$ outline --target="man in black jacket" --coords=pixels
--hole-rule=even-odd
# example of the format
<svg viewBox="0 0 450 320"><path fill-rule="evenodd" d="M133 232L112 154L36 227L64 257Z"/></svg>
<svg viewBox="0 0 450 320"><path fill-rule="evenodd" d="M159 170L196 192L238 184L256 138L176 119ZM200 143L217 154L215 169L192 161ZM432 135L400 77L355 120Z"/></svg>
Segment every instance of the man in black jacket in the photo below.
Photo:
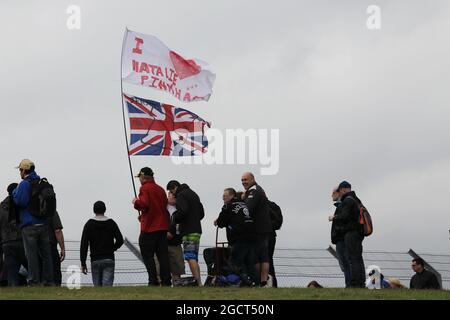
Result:
<svg viewBox="0 0 450 320"><path fill-rule="evenodd" d="M240 199L236 199L236 191L232 188L228 188L224 190L223 197L224 204L218 218L213 223L220 228L227 228L227 235L233 239L230 263L235 272L240 276L242 285L251 286L256 280L254 269L255 261L254 254L256 246L256 239L255 224L245 203Z"/></svg>
<svg viewBox="0 0 450 320"><path fill-rule="evenodd" d="M421 258L416 258L412 260L412 266L413 271L417 273L411 278L410 283L410 289L441 289L439 282L436 275L432 272L424 268L425 261Z"/></svg>
<svg viewBox="0 0 450 320"><path fill-rule="evenodd" d="M345 235L342 224L342 220L334 219L334 217L340 215L342 201L341 201L339 192L337 187L333 189L331 197L334 202L334 206L336 207L334 215L329 217L329 221L332 221L331 232L331 242L336 245L336 253L338 257L339 264L341 269L344 274L345 283L345 287L347 288L351 287L351 270L345 246Z"/></svg>
<svg viewBox="0 0 450 320"><path fill-rule="evenodd" d="M257 236L258 237L256 255L256 271L259 276L260 286L265 287L267 283L270 265L269 263L270 259L269 254L269 238L273 231L266 194L264 190L256 183L254 175L249 172L247 172L242 175L241 181L244 188L245 189L244 200L250 212L251 217L254 219Z"/></svg>
<svg viewBox="0 0 450 320"><path fill-rule="evenodd" d="M339 184L338 189L340 196L342 202L339 209L339 214L333 217L333 221L341 226L344 237L344 242L351 269L351 287L361 288L365 288L365 268L362 254L363 250L362 242L364 238L363 226L359 223L360 215L360 208L361 202L356 195L354 191L351 191L351 185L346 181L344 181Z"/></svg>
<svg viewBox="0 0 450 320"><path fill-rule="evenodd" d="M201 286L200 268L198 262L198 256L200 240L202 232L201 221L204 216L204 209L199 197L187 184L180 184L178 181L172 180L167 184L167 190L174 194L176 199L176 211L173 215L173 222L179 224L183 234L183 244L184 258L188 263L192 274L196 279L199 286Z"/></svg>
<svg viewBox="0 0 450 320"><path fill-rule="evenodd" d="M115 258L113 253L123 245L123 237L115 221L105 216L106 208L105 203L101 201L97 201L94 205L93 210L95 214L95 218L90 219L85 225L83 230L80 247L80 257L83 274L87 274L87 268L86 263L88 247L90 247L91 266L93 282L94 286L112 286L114 280Z"/></svg>

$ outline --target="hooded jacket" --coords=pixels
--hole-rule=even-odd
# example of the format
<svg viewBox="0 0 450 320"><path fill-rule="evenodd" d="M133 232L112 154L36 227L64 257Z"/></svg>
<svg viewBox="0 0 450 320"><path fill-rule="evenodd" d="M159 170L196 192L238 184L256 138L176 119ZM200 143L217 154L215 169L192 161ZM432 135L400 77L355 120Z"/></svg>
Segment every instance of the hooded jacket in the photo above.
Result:
<svg viewBox="0 0 450 320"><path fill-rule="evenodd" d="M88 249L90 246L90 254L91 262L93 261L105 259L110 259L114 260L114 252L122 246L123 242L123 237L115 221L105 216L97 216L91 219L85 224L82 235L80 246L80 257L81 265L85 268Z"/></svg>
<svg viewBox="0 0 450 320"><path fill-rule="evenodd" d="M257 234L262 234L273 233L273 229L268 205L268 200L264 190L257 184L255 184L246 191L244 196L244 200L250 212L251 217L254 219Z"/></svg>
<svg viewBox="0 0 450 320"><path fill-rule="evenodd" d="M24 178L13 192L13 199L19 209L21 226L20 224L21 229L22 228L29 225L44 224L46 223L46 219L41 219L36 217L31 214L27 207L30 201L31 195L31 187L30 182L35 180L39 180L41 178L33 171Z"/></svg>
<svg viewBox="0 0 450 320"><path fill-rule="evenodd" d="M170 217L167 208L168 200L164 189L155 183L154 179L144 182L140 188L139 196L134 205L134 208L141 211L140 221L141 225L141 233L150 233L160 231L169 231L169 223Z"/></svg>
<svg viewBox="0 0 450 320"><path fill-rule="evenodd" d="M186 184L181 184L177 189L175 194L176 200L176 207L177 211L173 215L173 222L180 224L183 235L195 233L202 234L201 221L205 215L203 206L198 195Z"/></svg>
<svg viewBox="0 0 450 320"><path fill-rule="evenodd" d="M361 201L356 195L354 191L351 191L341 197L342 204L338 207L339 211L334 220L344 235L348 232L352 231L356 231L362 234L363 236L364 232L363 225L359 223L360 217L360 209L359 205L363 205Z"/></svg>
<svg viewBox="0 0 450 320"><path fill-rule="evenodd" d="M0 227L1 231L0 233L1 243L4 244L13 241L17 241L22 240L21 231L18 224L17 224L15 219L9 220L10 206L10 196L6 197L0 204Z"/></svg>

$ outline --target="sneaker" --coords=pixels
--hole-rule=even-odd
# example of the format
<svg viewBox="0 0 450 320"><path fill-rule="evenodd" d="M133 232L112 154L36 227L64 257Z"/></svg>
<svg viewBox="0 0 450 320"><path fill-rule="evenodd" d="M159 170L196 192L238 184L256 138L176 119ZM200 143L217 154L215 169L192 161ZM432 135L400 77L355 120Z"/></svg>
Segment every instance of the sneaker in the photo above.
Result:
<svg viewBox="0 0 450 320"><path fill-rule="evenodd" d="M273 278L269 275L268 274L267 287L273 287Z"/></svg>

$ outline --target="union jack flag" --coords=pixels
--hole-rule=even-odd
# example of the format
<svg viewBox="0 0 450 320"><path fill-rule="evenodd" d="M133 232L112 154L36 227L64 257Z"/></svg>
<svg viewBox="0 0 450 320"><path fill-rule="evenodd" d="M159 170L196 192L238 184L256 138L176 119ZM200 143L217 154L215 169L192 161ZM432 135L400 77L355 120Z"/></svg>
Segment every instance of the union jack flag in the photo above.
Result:
<svg viewBox="0 0 450 320"><path fill-rule="evenodd" d="M207 151L208 141L204 133L204 126L210 127L210 123L204 120L195 114L187 110L170 105L129 95L123 94L123 98L128 111L130 126L130 130L129 155L152 155L175 156L192 156L199 155Z"/></svg>

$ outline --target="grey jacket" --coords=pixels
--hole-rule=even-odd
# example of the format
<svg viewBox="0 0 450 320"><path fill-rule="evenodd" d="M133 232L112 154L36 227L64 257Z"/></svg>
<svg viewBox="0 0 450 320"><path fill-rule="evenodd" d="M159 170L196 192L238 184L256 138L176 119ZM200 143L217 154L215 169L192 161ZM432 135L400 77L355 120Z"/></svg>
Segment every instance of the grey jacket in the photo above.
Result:
<svg viewBox="0 0 450 320"><path fill-rule="evenodd" d="M22 237L20 227L16 224L16 220L14 219L9 223L9 208L10 204L9 200L9 196L3 200L0 204L0 236L1 244L4 244L8 242L22 240Z"/></svg>

